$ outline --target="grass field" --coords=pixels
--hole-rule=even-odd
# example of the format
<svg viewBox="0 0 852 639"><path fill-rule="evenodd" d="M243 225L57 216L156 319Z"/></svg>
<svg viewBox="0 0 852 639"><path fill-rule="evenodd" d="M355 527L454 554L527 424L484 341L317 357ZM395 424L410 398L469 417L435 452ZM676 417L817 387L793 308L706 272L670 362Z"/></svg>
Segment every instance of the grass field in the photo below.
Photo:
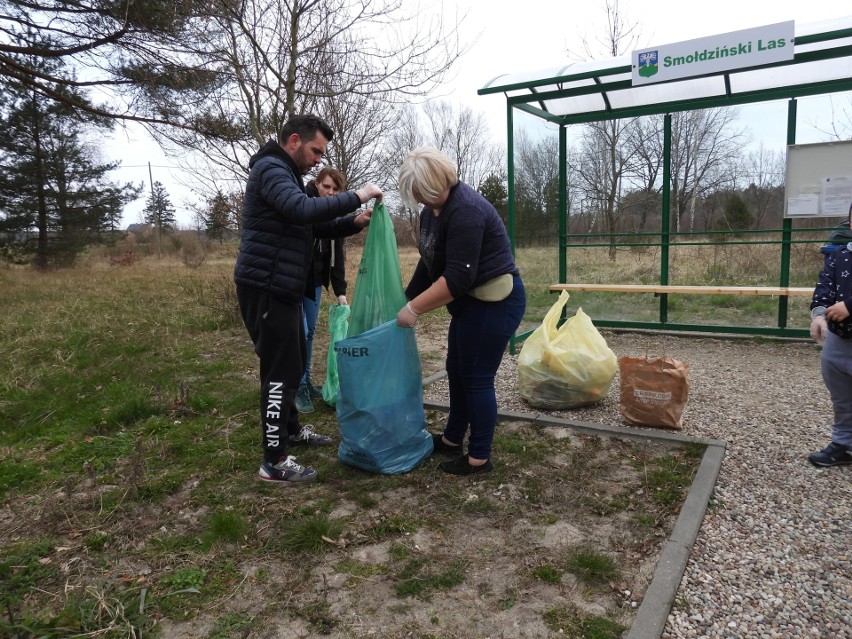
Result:
<svg viewBox="0 0 852 639"><path fill-rule="evenodd" d="M258 482L257 363L237 314L232 283L233 246L222 246L189 266L175 257L114 260L92 254L75 269L40 274L23 267L0 267L0 353L0 496L0 637L261 637L278 628L282 636L459 638L485 636L552 636L593 639L616 638L628 626L702 451L610 442L512 423L500 425L495 445L506 454L493 473L476 479L443 477L432 459L405 476L376 476L339 464L335 447L302 451L298 461L317 467L322 481L295 491ZM417 329L424 373L439 369L447 314L438 311ZM325 405L309 417L319 431L337 435L335 412ZM323 379L326 331L319 331L315 364L317 380ZM413 269L414 253L402 252L404 278ZM426 414L434 430L440 428L441 414ZM348 272L354 274L359 254L352 250Z"/></svg>

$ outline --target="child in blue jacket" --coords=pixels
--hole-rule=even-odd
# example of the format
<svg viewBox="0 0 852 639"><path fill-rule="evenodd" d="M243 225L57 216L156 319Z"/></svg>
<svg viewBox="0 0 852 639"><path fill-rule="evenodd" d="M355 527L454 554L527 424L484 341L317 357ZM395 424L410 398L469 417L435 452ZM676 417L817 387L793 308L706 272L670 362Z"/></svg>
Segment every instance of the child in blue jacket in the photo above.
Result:
<svg viewBox="0 0 852 639"><path fill-rule="evenodd" d="M832 401L834 416L831 441L827 447L808 456L809 461L816 466L825 467L852 464L852 316L852 241L827 256L813 295L811 306L811 317L810 335L818 342L823 344L821 359L821 372ZM850 206L850 221L852 221L852 206Z"/></svg>

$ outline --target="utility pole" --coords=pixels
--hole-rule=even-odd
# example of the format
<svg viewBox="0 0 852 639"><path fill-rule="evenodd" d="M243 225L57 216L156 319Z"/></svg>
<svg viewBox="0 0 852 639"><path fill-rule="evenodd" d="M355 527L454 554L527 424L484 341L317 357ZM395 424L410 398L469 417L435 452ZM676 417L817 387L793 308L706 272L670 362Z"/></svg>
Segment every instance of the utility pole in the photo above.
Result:
<svg viewBox="0 0 852 639"><path fill-rule="evenodd" d="M161 246L160 241L161 219L160 205L155 196L152 175L151 164L149 160L148 164L149 172L149 178L151 190L152 204L156 207L155 230L157 253L158 260L161 258Z"/></svg>

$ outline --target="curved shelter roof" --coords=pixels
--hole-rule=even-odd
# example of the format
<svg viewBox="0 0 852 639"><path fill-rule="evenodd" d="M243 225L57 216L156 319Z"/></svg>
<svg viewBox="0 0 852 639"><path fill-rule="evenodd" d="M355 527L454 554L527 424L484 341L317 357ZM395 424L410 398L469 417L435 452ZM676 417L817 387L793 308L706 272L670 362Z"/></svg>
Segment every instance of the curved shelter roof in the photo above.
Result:
<svg viewBox="0 0 852 639"><path fill-rule="evenodd" d="M481 95L504 93L509 103L518 109L555 123L566 124L696 109L726 106L852 90L852 16L794 27L794 53L792 59L763 65L716 72L694 77L634 86L631 55L591 62L573 63L540 71L496 76L477 92Z"/></svg>

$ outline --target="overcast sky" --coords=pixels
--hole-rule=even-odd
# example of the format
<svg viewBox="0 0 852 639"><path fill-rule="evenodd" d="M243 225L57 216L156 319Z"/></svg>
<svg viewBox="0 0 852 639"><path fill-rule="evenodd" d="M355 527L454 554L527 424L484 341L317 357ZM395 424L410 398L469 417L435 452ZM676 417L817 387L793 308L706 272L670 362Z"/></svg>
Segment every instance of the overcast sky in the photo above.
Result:
<svg viewBox="0 0 852 639"><path fill-rule="evenodd" d="M577 59L585 51L584 40L597 59L607 57L601 35L606 33L605 0L550 0L445 0L444 13L450 19L456 10L466 16L462 28L462 37L471 47L458 63L452 79L437 92L443 99L459 102L485 114L494 140L505 143L505 98L501 95L478 96L476 91L496 76L552 68ZM637 25L638 48L672 43L792 20L799 25L852 15L852 4L847 0L776 0L770 3L751 0L717 0L705 3L664 0L649 2L622 0L620 9L624 23ZM192 221L185 201L198 201L198 197L187 192L179 170L167 168L177 163L161 154L157 146L143 135L130 135L119 131L111 148L111 159L123 159L125 168L112 174L119 180L149 183L147 162L151 162L153 178L165 185L178 212L179 224L187 227ZM145 201L141 199L125 211L124 225L138 221ZM765 106L767 116L760 119L772 122L771 114L777 111L779 118L784 117L786 105ZM800 120L808 120L807 109L800 109ZM783 129L777 133L781 145L787 132Z"/></svg>

